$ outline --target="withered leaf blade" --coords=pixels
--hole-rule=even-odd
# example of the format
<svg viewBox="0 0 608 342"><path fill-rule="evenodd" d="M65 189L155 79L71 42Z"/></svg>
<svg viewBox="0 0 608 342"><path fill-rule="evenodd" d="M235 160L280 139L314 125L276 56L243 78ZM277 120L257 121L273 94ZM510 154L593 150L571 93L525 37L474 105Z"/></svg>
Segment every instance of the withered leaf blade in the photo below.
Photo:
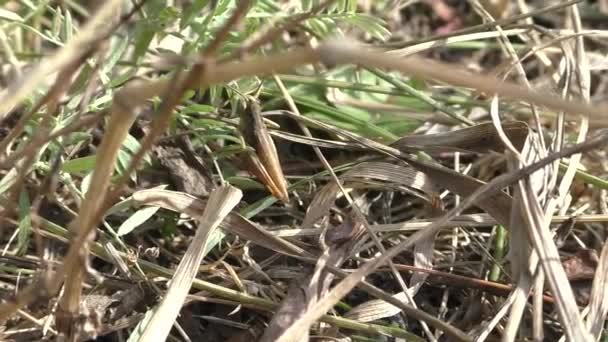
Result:
<svg viewBox="0 0 608 342"><path fill-rule="evenodd" d="M401 312L401 309L380 299L372 299L354 307L350 311L345 314L345 317L361 322L370 322L393 316ZM400 292L392 296L401 301L406 301L407 299L405 292Z"/></svg>
<svg viewBox="0 0 608 342"><path fill-rule="evenodd" d="M281 238L274 235L244 217L233 211L226 216L219 226L226 231L239 236L256 244L263 247L286 254L297 255L308 255L308 253L302 249ZM185 214L194 218L199 218L202 214L208 202L185 193L167 190L151 189L138 191L132 194L132 198L135 204L139 206L157 206L169 210Z"/></svg>
<svg viewBox="0 0 608 342"><path fill-rule="evenodd" d="M179 313L199 269L200 264L205 254L205 247L211 234L238 204L242 196L242 191L229 185L220 187L212 192L203 212L199 217L199 223L195 235L180 262L170 283L168 290L161 301L154 310L152 316L143 329L140 339L142 341L162 340L166 339Z"/></svg>
<svg viewBox="0 0 608 342"><path fill-rule="evenodd" d="M598 340L602 334L605 320L608 313L608 243L604 243L594 277L590 296L589 313L586 319L587 324L590 328L590 331L593 336L594 340Z"/></svg>
<svg viewBox="0 0 608 342"><path fill-rule="evenodd" d="M363 162L355 166L340 176L340 180L346 181L355 180L361 180L366 178L398 184L411 189L414 191L423 193L429 196L434 193L439 189L433 181L423 173L413 168L384 162ZM308 208L305 218L301 226L305 228L309 228L316 222L327 214L340 193L336 184L332 182L327 184L316 193Z"/></svg>
<svg viewBox="0 0 608 342"><path fill-rule="evenodd" d="M287 185L274 143L262 119L259 104L253 100L248 102L249 110L241 112L239 129L246 143L255 149L255 154L249 152L244 158L250 171L265 185L272 195L284 202L288 202L289 198L287 190Z"/></svg>
<svg viewBox="0 0 608 342"><path fill-rule="evenodd" d="M458 130L443 133L423 135L414 135L403 137L391 144L391 146L405 152L412 152L422 150L429 153L448 152L472 152L483 153L491 151L500 151L504 149L504 144L492 122L488 122ZM516 148L521 149L529 133L529 128L526 123L519 121L502 122L503 130L507 136L513 143Z"/></svg>
<svg viewBox="0 0 608 342"><path fill-rule="evenodd" d="M407 161L415 168L424 173L438 185L445 188L458 195L466 197L472 194L485 183L475 178L457 172L444 166L419 161L411 159ZM481 200L475 202L475 205L482 209L492 216L496 221L506 227L510 227L510 215L513 198L503 191L499 191Z"/></svg>

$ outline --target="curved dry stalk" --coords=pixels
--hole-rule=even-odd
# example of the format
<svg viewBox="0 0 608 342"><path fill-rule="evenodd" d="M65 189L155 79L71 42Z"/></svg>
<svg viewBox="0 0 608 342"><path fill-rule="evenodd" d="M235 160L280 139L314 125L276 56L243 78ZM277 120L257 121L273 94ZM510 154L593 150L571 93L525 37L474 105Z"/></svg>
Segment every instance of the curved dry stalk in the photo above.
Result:
<svg viewBox="0 0 608 342"><path fill-rule="evenodd" d="M521 200L516 200L511 209L511 223L513 227L513 233L508 236L513 243L511 251L522 251L512 253L511 256L522 256L517 258L513 257L511 264L513 270L527 271L526 266L528 261L525 257L529 249L527 239L519 240L515 237L527 237L522 229L524 225L519 214L521 207ZM510 307L510 313L505 330L502 335L502 341L511 341L519 326L528 292L525 288L522 292L521 284L522 280L527 280L527 274L520 276L521 272L514 274L518 278L518 286L514 292L513 306ZM510 42L504 34L502 28L498 25L495 30L501 35L499 41L503 51L508 55L511 61L511 65L503 75L504 80L514 68L519 79L527 89L531 88L521 60ZM515 147L511 139L506 134L500 119L498 95L494 95L491 102L490 113L492 121L504 145L509 150L512 157L524 165L524 152L520 153L522 146ZM494 18L483 7L477 0L470 0L476 11L489 22L493 22ZM535 105L529 105L536 126L537 132L541 136L543 131L540 122L538 111ZM538 159L546 155L545 142L541 139L538 153L534 154ZM534 134L527 134L523 150L525 151ZM546 178L542 178L540 184L546 185ZM516 190L516 198L521 194ZM532 328L536 331L536 325Z"/></svg>
<svg viewBox="0 0 608 342"><path fill-rule="evenodd" d="M101 217L105 198L110 185L110 178L113 172L116 158L126 136L136 117L133 108L123 106L121 101L115 101L111 109L111 113L106 131L99 147L96 163L89 188L82 203L78 216L75 221L70 224L70 228L75 235L67 254L64 259L63 266L58 274L49 284L49 292L53 293L58 290L62 280L61 276L65 274L66 278L64 295L60 302L57 320L57 327L60 332L78 333L75 320L80 311L82 288L87 270L90 242L94 240L96 226Z"/></svg>

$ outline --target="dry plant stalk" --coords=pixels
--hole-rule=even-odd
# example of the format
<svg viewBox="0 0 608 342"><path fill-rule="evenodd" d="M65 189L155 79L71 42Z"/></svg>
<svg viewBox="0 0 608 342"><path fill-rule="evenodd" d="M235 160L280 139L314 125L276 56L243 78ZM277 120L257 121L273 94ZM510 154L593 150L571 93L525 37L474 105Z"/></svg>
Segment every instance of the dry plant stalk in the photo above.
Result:
<svg viewBox="0 0 608 342"><path fill-rule="evenodd" d="M592 287L589 306L589 312L586 320L586 324L589 329L591 334L596 341L602 334L606 316L608 315L608 242L605 240L601 253L600 258L592 284Z"/></svg>
<svg viewBox="0 0 608 342"><path fill-rule="evenodd" d="M82 288L86 275L89 255L89 242L94 240L96 226L103 214L101 210L104 206L105 195L109 189L111 176L114 169L117 155L128 132L136 117L132 109L123 107L120 101L115 101L112 107L111 114L105 134L99 147L96 163L91 180L90 186L83 201L77 219L70 224L70 229L75 235L60 272L48 284L50 293L55 293L60 285L64 274L68 277L65 286L64 296L61 301L57 319L58 330L69 334L78 333L73 329L76 324L74 320L80 311Z"/></svg>
<svg viewBox="0 0 608 342"><path fill-rule="evenodd" d="M177 268L168 290L141 335L139 341L161 341L166 339L190 290L193 280L198 272L200 264L204 256L205 246L210 235L239 202L242 196L242 191L229 185L220 187L212 192L200 221L195 235Z"/></svg>

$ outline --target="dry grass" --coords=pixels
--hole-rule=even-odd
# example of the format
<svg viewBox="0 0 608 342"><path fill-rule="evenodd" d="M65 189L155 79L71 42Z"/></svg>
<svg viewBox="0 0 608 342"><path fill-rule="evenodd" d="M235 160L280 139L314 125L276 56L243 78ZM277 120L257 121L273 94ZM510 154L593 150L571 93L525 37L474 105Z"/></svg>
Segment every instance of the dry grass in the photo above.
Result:
<svg viewBox="0 0 608 342"><path fill-rule="evenodd" d="M601 55L603 30L588 30L577 0L531 10L512 4L509 13L488 8L485 1L469 1L470 19L485 23L440 35L401 42L381 42L388 32L374 16L385 17L397 37L406 11L374 2L322 1L303 9L298 3L220 1L216 7L205 7L203 1L169 2L149 0L130 7L119 1L106 1L92 9L70 2L58 7L40 3L37 15L25 16L27 5L12 0L0 11L7 83L0 95L1 140L0 145L0 206L3 244L1 280L5 290L0 308L3 340L52 338L77 341L104 336L109 339L139 341L216 339L278 341L303 341L315 338L364 340L390 337L416 341L549 340L588 341L601 339L608 306L604 289L607 275L604 225L608 213L605 151L608 104L593 97L604 81L602 65L590 65L591 56ZM431 57L438 50L485 71L481 56L491 55L500 60L493 72L475 72L463 65ZM425 1L431 17L454 18L438 1ZM459 46L480 41L489 42L471 54L458 52ZM26 48L42 56L26 68L21 64ZM550 21L557 29L536 25L532 19ZM298 156L285 146L305 146ZM299 160L307 161L292 171L290 164ZM227 334L226 325L241 330ZM196 220L194 235L187 227ZM426 16L414 11L415 20Z"/></svg>

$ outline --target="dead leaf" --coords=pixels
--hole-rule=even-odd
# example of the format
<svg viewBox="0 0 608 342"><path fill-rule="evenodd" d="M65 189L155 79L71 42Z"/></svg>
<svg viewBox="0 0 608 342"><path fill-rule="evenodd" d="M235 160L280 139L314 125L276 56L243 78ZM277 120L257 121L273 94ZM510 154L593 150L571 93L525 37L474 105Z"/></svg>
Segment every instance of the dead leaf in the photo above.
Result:
<svg viewBox="0 0 608 342"><path fill-rule="evenodd" d="M403 137L396 141L390 145L404 152L414 152L422 150L428 153L453 152L468 152L485 153L491 151L495 151L499 152L504 150L504 145L492 122L489 122L465 128L444 133L421 135L414 135ZM529 133L529 128L524 122L516 121L502 123L505 133L513 143L516 148L521 149Z"/></svg>

